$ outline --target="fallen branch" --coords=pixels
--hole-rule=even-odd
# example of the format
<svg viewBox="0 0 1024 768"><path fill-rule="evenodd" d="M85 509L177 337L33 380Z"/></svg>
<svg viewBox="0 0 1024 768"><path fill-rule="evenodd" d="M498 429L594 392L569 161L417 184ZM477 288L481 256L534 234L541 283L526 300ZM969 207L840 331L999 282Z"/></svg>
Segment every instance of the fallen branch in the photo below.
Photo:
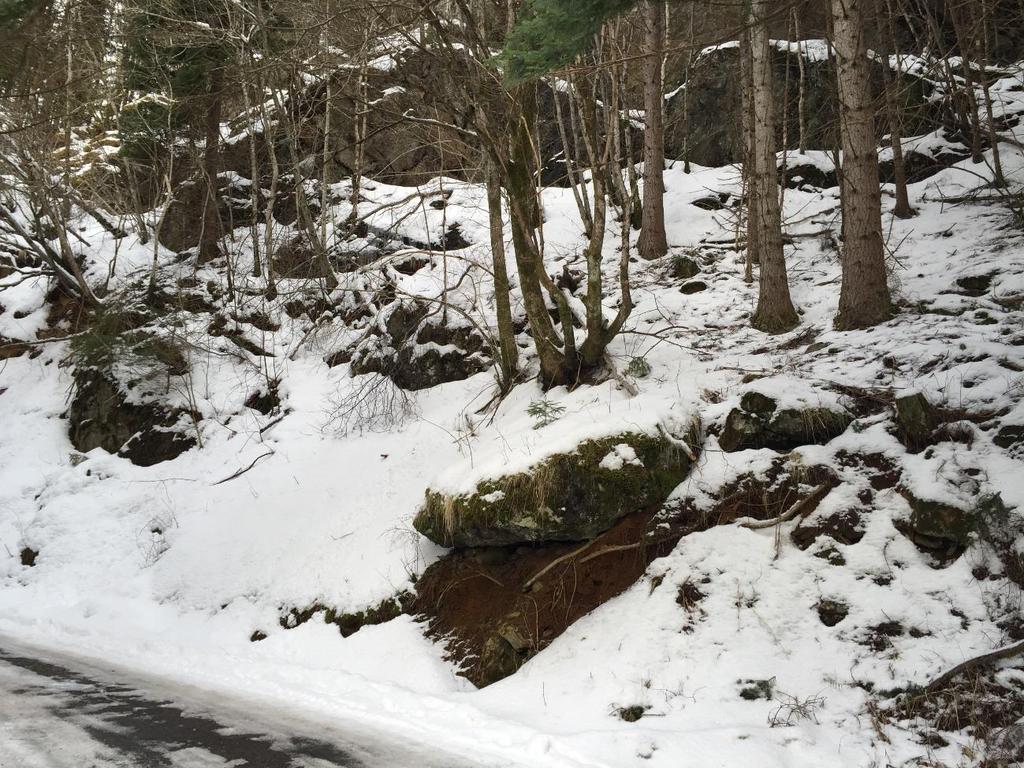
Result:
<svg viewBox="0 0 1024 768"><path fill-rule="evenodd" d="M780 516L766 520L759 520L746 518L736 522L741 527L756 530L770 528L793 519L799 515L811 505L821 500L833 487L833 482L826 482L815 488L809 495L793 504L789 509Z"/></svg>
<svg viewBox="0 0 1024 768"><path fill-rule="evenodd" d="M954 667L931 682L925 689L925 693L934 693L942 689L952 679L960 674L993 664L998 661L1007 659L1024 654L1024 640L1017 643L970 659Z"/></svg>
<svg viewBox="0 0 1024 768"><path fill-rule="evenodd" d="M286 411L264 426L258 431L261 436L278 424L283 421L286 416L289 415L290 411Z"/></svg>
<svg viewBox="0 0 1024 768"><path fill-rule="evenodd" d="M214 486L222 484L234 479L244 474L250 470L262 459L274 454L275 452L271 450L255 458L247 467L238 470L229 476L212 484Z"/></svg>

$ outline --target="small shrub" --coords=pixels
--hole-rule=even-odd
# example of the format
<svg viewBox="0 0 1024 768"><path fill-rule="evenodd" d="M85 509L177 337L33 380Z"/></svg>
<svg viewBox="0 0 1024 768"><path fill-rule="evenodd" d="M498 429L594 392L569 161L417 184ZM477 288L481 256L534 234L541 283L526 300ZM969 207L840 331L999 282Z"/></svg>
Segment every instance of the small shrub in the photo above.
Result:
<svg viewBox="0 0 1024 768"><path fill-rule="evenodd" d="M534 429L539 429L555 422L563 415L566 409L562 405L542 399L531 402L527 409L527 414L535 420Z"/></svg>
<svg viewBox="0 0 1024 768"><path fill-rule="evenodd" d="M626 368L626 374L637 379L642 379L647 377L652 373L652 368L649 362L643 357L632 357L629 362Z"/></svg>
<svg viewBox="0 0 1024 768"><path fill-rule="evenodd" d="M79 366L108 370L116 363L121 363L151 374L185 375L189 369L184 347L178 340L140 329L149 319L149 313L145 306L124 301L113 302L97 311L87 329L72 338L70 345L73 358Z"/></svg>
<svg viewBox="0 0 1024 768"><path fill-rule="evenodd" d="M790 727L801 721L808 720L818 723L817 713L825 704L825 698L815 695L801 699L784 693L779 693L780 704L769 716L768 721L770 727Z"/></svg>

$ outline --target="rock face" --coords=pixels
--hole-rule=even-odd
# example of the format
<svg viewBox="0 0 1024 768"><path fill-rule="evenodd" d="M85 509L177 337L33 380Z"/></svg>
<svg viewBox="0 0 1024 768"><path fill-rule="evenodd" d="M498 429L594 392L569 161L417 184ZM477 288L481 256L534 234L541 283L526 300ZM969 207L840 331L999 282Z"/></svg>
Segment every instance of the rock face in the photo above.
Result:
<svg viewBox="0 0 1024 768"><path fill-rule="evenodd" d="M201 224L205 193L205 186L196 179L188 179L175 188L174 197L167 209L159 230L159 242L174 251L180 252L198 245L202 230ZM223 173L218 176L218 208L221 224L225 231L251 224L253 215L248 183L233 173ZM258 205L265 204L261 193Z"/></svg>
<svg viewBox="0 0 1024 768"><path fill-rule="evenodd" d="M814 407L799 409L779 409L773 399L757 392L748 392L742 397L739 409L733 409L728 415L725 426L719 438L720 447L728 453L747 449L766 448L783 451L810 444L825 444L846 430L853 419L847 414L822 407Z"/></svg>
<svg viewBox="0 0 1024 768"><path fill-rule="evenodd" d="M420 390L447 382L461 380L486 369L491 364L485 352L485 341L472 326L445 324L438 312L432 312L425 304L398 300L379 312L376 330L355 349L351 363L352 374L377 373L390 377L398 387L408 390Z"/></svg>
<svg viewBox="0 0 1024 768"><path fill-rule="evenodd" d="M67 413L70 424L70 440L77 450L86 452L98 447L111 453L123 456L139 466L148 466L175 458L195 445L195 438L183 433L179 426L182 414L153 404L141 405L129 402L117 383L108 376L95 369L79 369L75 375L75 394Z"/></svg>
<svg viewBox="0 0 1024 768"><path fill-rule="evenodd" d="M550 457L527 471L480 482L471 494L453 495L428 490L425 503L413 522L416 529L437 544L452 547L472 547L558 541L580 541L594 538L631 513L662 501L686 476L698 448L695 427L684 443L666 434L627 433L583 442L573 452Z"/></svg>
<svg viewBox="0 0 1024 768"><path fill-rule="evenodd" d="M722 166L739 160L739 133L734 127L740 124L740 98L739 49L735 46L723 46L703 53L691 68L690 80L686 87L677 89L666 104L666 156L682 159L687 153L691 162L708 166ZM834 65L826 56L806 55L804 59L805 70L804 91L807 149L831 149L837 145L837 118ZM776 105L786 105L784 118L775 120L780 149L785 123L791 150L799 133L799 104L796 95L800 80L797 55L773 46L771 53ZM938 107L927 102L933 86L925 80L905 74L900 77L906 116L905 135L914 135L939 122ZM872 78L875 92L880 93L882 82L882 64L874 64ZM679 83L683 81L682 73L669 73L666 83ZM783 98L788 77L790 91L789 99ZM689 92L688 110L683 110L687 88ZM879 125L879 139L885 131Z"/></svg>

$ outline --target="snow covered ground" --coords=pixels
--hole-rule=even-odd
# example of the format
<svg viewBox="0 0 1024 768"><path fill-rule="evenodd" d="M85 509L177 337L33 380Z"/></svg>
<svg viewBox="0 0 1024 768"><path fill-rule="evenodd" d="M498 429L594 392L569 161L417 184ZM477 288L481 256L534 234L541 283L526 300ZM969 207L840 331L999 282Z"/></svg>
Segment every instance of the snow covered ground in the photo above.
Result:
<svg viewBox="0 0 1024 768"><path fill-rule="evenodd" d="M984 168L967 161L911 187L915 219L884 219L901 313L880 328L844 333L831 330L839 292L837 252L838 190L786 190L787 264L802 325L785 336L769 338L747 327L757 287L745 284L728 209L713 212L691 204L710 193L738 194L737 173L731 168L666 171L668 236L674 254L692 253L707 289L683 294L667 262L633 264L636 311L612 352L621 370L639 356L652 366L634 396L614 383L546 394L567 410L561 420L538 431L525 408L543 395L534 383L521 384L490 418L475 413L494 393L490 372L416 393L408 414L383 430L339 427L336 410L358 383L345 364L329 368L323 358L354 335L339 321L316 328L258 297L250 299L282 324L255 340L275 356L243 364L195 325L190 384L165 395L201 413L201 445L168 462L141 468L99 449L77 456L62 418L71 382L65 341L0 364L0 633L41 646L117 663L204 689L244 694L290 710L359 722L472 758L536 766L897 766L922 756L939 765L971 764L966 743L922 745L913 732L871 717L865 692L927 682L951 665L1006 643L1006 619L1020 614L1019 592L1004 578L978 579L973 570L986 560L981 545L941 570L895 528L908 504L893 488L874 494L861 541L844 547L841 567L766 531L722 526L688 536L639 583L578 622L512 677L479 691L462 679L407 615L345 638L318 618L286 631L278 621L290 609L319 604L356 612L406 589L442 553L410 526L427 487L461 488L504 467L524 467L581 439L621 428L680 423L697 414L706 425L720 424L745 391L756 390L786 403L844 404L840 387L886 387L898 394L915 391L966 413L997 411L1004 424L1024 424L1024 231L1003 204L941 202L977 190ZM881 453L904 467L904 482L921 497L960 504L996 492L1008 507L1024 511L1024 479L1020 458L992 443L992 431L967 422L972 444L948 442L911 456L890 433L884 415L864 417L832 444L797 449L803 463L832 465L848 482L824 501L819 514L845 509L865 482L837 453ZM457 220L479 259L487 242L481 190L445 179L452 196L444 216L424 204L418 217L386 212L415 240L434 241L442 226ZM695 499L739 474L768 467L772 450L723 453L710 435L701 462L674 496ZM576 260L582 247L578 215L568 190L545 191L546 242L552 274ZM30 340L45 325L44 286L27 282L0 293L0 336ZM467 264L435 255L429 268L393 276L406 293L431 296L447 278L486 322L490 304L459 279ZM135 243L119 246L114 285L145 279L153 251ZM242 406L246 395L270 377L278 380L285 416L279 421ZM843 599L850 615L834 627L823 626L814 608L823 599ZM1024 156L1007 144L1001 159L1016 186L1024 182ZM992 276L982 296L956 290L958 277ZM869 628L898 621L901 633L872 648ZM684 583L698 583L702 598L696 607L682 608L676 598ZM754 680L771 681L772 697L747 700L738 694ZM114 247L94 248L93 277L106 275ZM160 253L162 272L191 277L192 268ZM408 193L378 184L366 193L379 203ZM639 722L624 722L616 712L632 705L648 708ZM32 568L20 562L25 546L39 553ZM359 282L375 278L367 269L343 278ZM95 226L85 239L111 245ZM223 279L214 269L203 268L200 281Z"/></svg>

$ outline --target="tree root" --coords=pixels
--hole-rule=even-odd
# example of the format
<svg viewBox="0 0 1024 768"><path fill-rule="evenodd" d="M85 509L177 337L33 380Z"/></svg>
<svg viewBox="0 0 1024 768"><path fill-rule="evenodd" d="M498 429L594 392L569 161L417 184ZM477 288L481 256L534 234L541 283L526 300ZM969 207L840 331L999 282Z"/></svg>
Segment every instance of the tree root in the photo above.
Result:
<svg viewBox="0 0 1024 768"><path fill-rule="evenodd" d="M780 516L766 520L744 519L736 522L741 527L756 530L770 528L793 519L805 511L809 511L808 507L822 499L834 486L834 482L828 481L815 488L809 495L793 504L789 509Z"/></svg>
<svg viewBox="0 0 1024 768"><path fill-rule="evenodd" d="M925 693L935 693L943 689L949 681L961 674L994 664L995 662L1015 657L1024 654L1024 640L1015 644L998 649L967 660L944 673L930 683L925 688Z"/></svg>

